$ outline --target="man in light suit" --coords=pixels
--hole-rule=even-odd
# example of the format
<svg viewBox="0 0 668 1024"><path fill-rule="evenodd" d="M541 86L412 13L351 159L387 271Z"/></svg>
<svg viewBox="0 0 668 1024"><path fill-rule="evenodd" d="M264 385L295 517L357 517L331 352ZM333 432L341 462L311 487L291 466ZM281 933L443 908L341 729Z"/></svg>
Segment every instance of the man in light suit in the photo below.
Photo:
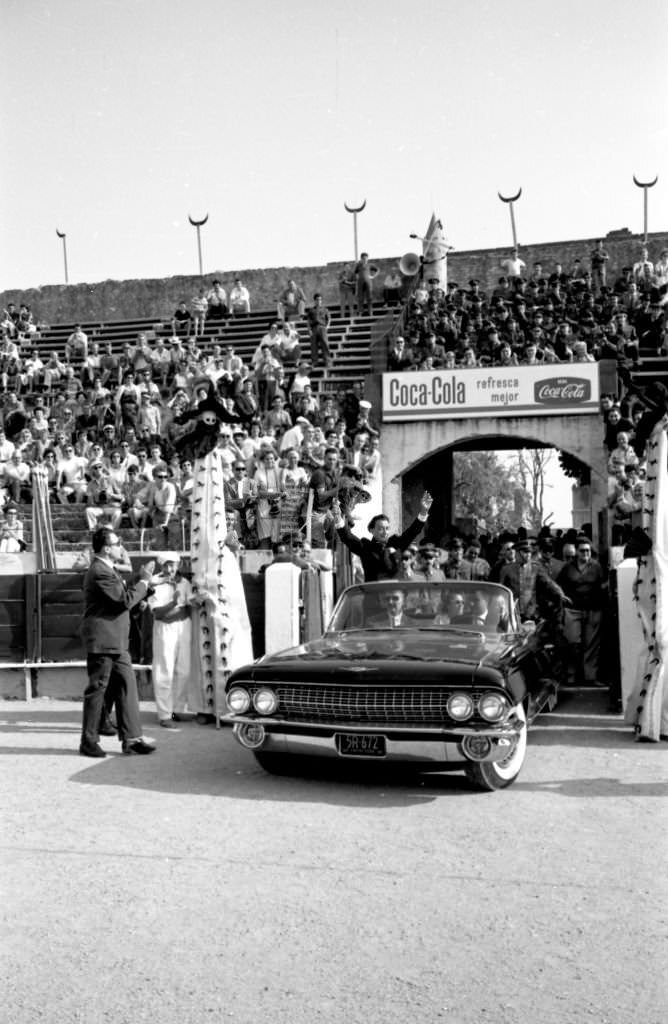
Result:
<svg viewBox="0 0 668 1024"><path fill-rule="evenodd" d="M136 681L128 649L130 619L129 610L152 593L152 584L160 578L154 576L154 562L149 562L141 568L139 582L127 587L114 565L121 560L122 548L117 534L109 527L100 527L92 535L93 559L84 579L84 611L82 633L87 655L88 684L84 693L83 718L80 751L81 756L100 758L107 756L99 744L100 727L104 716L105 694L107 707L115 703L119 736L124 754L149 754L155 750L155 743L142 735Z"/></svg>

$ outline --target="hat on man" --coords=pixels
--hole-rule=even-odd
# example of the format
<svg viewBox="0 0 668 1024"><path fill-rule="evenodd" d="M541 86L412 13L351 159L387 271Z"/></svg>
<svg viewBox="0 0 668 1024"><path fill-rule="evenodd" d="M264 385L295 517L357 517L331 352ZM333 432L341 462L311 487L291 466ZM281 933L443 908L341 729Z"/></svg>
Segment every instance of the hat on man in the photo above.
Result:
<svg viewBox="0 0 668 1024"><path fill-rule="evenodd" d="M302 424L310 427L311 425L310 421L305 417L303 416L298 416L295 421L295 424Z"/></svg>
<svg viewBox="0 0 668 1024"><path fill-rule="evenodd" d="M515 551L530 552L532 550L530 542L527 540L520 540L514 544Z"/></svg>
<svg viewBox="0 0 668 1024"><path fill-rule="evenodd" d="M371 409L371 404L368 400L362 399L359 402L359 408L362 409Z"/></svg>
<svg viewBox="0 0 668 1024"><path fill-rule="evenodd" d="M434 543L426 542L419 545L418 552L419 555L425 557L431 556L435 557L437 554L437 549Z"/></svg>
<svg viewBox="0 0 668 1024"><path fill-rule="evenodd" d="M171 562L177 564L181 561L180 556L177 552L167 551L156 555L156 562L163 565L166 563Z"/></svg>
<svg viewBox="0 0 668 1024"><path fill-rule="evenodd" d="M112 424L105 424L103 428L103 431L115 431L115 426Z"/></svg>
<svg viewBox="0 0 668 1024"><path fill-rule="evenodd" d="M446 546L448 551L449 550L463 549L463 542L460 537L456 537L449 540Z"/></svg>

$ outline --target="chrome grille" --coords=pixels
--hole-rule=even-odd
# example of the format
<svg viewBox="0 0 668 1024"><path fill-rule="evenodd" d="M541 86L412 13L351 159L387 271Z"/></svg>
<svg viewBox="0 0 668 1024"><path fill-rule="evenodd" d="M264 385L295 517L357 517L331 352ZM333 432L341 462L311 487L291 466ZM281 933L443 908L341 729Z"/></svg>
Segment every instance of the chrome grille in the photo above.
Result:
<svg viewBox="0 0 668 1024"><path fill-rule="evenodd" d="M278 716L284 720L312 722L396 724L439 724L452 722L446 710L447 699L459 688L430 687L310 686L291 686L279 684L273 687L277 690L280 702ZM477 704L480 693L467 690ZM479 720L475 713L471 721Z"/></svg>

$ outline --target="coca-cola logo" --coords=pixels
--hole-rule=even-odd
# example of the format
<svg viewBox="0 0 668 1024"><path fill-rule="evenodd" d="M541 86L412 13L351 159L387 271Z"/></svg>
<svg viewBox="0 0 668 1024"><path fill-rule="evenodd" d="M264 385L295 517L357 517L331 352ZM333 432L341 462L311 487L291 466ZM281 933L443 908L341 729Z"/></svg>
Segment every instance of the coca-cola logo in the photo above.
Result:
<svg viewBox="0 0 668 1024"><path fill-rule="evenodd" d="M548 404L575 404L587 402L591 397L591 384L589 380L576 377L557 377L536 381L534 385L534 399L537 403Z"/></svg>

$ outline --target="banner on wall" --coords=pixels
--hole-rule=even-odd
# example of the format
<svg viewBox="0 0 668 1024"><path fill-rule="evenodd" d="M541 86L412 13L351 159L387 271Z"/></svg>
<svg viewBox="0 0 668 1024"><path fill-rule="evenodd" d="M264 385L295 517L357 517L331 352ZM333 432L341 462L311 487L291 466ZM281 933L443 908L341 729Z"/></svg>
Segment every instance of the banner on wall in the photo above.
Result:
<svg viewBox="0 0 668 1024"><path fill-rule="evenodd" d="M508 367L494 367L387 373L382 374L382 421L390 422L461 418L534 416L570 413L599 413L599 368L597 363L579 363Z"/></svg>

